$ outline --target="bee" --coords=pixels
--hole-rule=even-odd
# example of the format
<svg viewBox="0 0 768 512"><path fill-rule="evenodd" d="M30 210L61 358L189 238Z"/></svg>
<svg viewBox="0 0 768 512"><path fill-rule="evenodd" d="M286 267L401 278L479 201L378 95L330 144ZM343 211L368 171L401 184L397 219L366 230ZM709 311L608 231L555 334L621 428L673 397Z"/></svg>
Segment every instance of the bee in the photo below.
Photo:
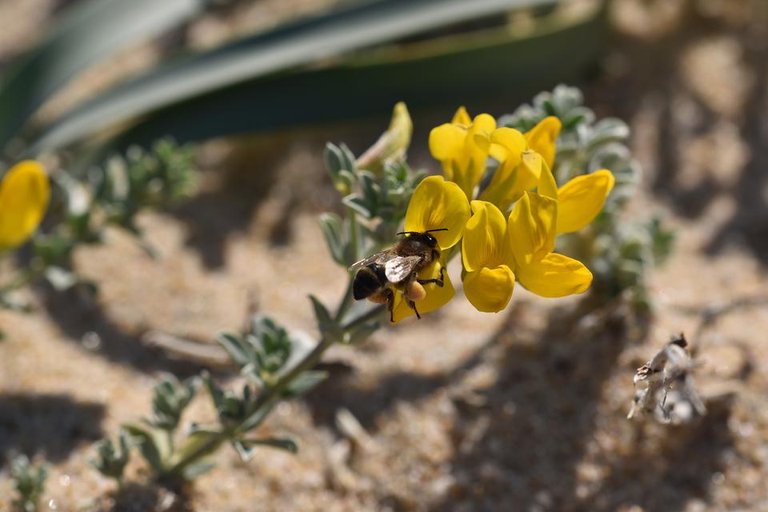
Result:
<svg viewBox="0 0 768 512"><path fill-rule="evenodd" d="M444 284L442 267L439 278L418 280L418 273L440 257L440 252L436 238L429 233L440 231L447 231L446 227L423 232L407 231L397 233L401 238L391 247L361 260L350 266L350 270L356 271L352 287L354 300L367 299L375 303L386 304L390 315L390 321L394 321L393 313L395 293L393 288L401 290L409 306L419 319L421 317L416 307L416 302L423 299L426 295L425 284L434 283L441 288Z"/></svg>

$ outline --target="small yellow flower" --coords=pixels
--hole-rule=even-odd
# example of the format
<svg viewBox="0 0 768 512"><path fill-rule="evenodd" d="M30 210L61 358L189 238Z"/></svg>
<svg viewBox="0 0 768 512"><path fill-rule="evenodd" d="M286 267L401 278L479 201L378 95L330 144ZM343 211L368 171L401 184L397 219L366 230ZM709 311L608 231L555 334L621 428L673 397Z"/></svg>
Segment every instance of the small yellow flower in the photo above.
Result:
<svg viewBox="0 0 768 512"><path fill-rule="evenodd" d="M591 223L601 210L608 196L614 185L615 180L611 172L604 168L595 172L575 177L558 189L557 194L558 205L557 234L577 231Z"/></svg>
<svg viewBox="0 0 768 512"><path fill-rule="evenodd" d="M479 199L495 204L504 212L527 191L539 188L539 193L556 199L557 188L551 171L554 161L557 139L562 125L558 118L551 116L544 119L529 131L524 134L512 128L502 127L492 131L489 140L489 154L500 163L488 186Z"/></svg>
<svg viewBox="0 0 768 512"><path fill-rule="evenodd" d="M467 223L462 244L462 256L465 272L463 283L466 297L475 308L484 312L498 312L506 307L512 296L516 279L529 290L544 297L560 297L586 291L591 284L592 274L581 262L554 252L557 216L557 200L536 193L526 192L515 204L507 220L494 204L483 201L472 201L473 215Z"/></svg>
<svg viewBox="0 0 768 512"><path fill-rule="evenodd" d="M490 114L481 114L471 120L465 108L461 107L457 111L451 123L446 123L435 128L430 132L429 143L430 151L434 158L441 162L446 179L459 185L469 200L473 197L474 190L484 175L489 151L489 144L485 142L496 127L496 120Z"/></svg>
<svg viewBox="0 0 768 512"><path fill-rule="evenodd" d="M437 240L441 250L449 249L458 243L461 238L466 222L470 216L470 210L469 203L462 191L457 185L439 176L428 176L416 188L410 200L406 213L404 223L404 231L423 232L438 229L444 230L431 233Z"/></svg>
<svg viewBox="0 0 768 512"><path fill-rule="evenodd" d="M444 285L441 287L432 283L424 285L426 296L421 300L416 302L420 316L438 309L448 303L452 299L455 294L455 289L446 271L442 271ZM414 311L407 303L401 291L396 291L394 295L393 315L392 317L393 323L397 323L405 318L415 315ZM441 271L444 267L444 262L440 261L435 261L420 271L418 275L418 280L425 280L436 279L440 277Z"/></svg>
<svg viewBox="0 0 768 512"><path fill-rule="evenodd" d="M431 233L436 239L441 252L450 249L461 240L465 225L470 216L470 207L465 195L457 184L450 182L439 176L431 176L426 178L416 187L409 203L404 222L404 231L423 232L438 229L446 229L442 231L435 231ZM420 314L424 314L444 306L456 293L447 272L442 271L444 285L441 287L434 283L424 285L426 296L417 303ZM404 299L402 290L396 290L393 311L393 322L397 323L404 318L415 314ZM439 261L434 261L419 272L418 280L438 279L445 264L442 253Z"/></svg>
<svg viewBox="0 0 768 512"><path fill-rule="evenodd" d="M50 196L50 188L47 174L41 164L35 161L28 160L20 162L10 169L0 182L0 251L14 248L22 244L33 234L43 217L47 208Z"/></svg>
<svg viewBox="0 0 768 512"><path fill-rule="evenodd" d="M510 239L507 227L507 221L501 211L492 203L476 200L471 203L473 214L466 225L462 245L462 259L465 272L463 279L465 295L471 304L481 312L498 312L505 308L510 300L514 289L515 277L513 270L515 264L511 250L514 241Z"/></svg>
<svg viewBox="0 0 768 512"><path fill-rule="evenodd" d="M489 140L489 154L500 163L494 173L488 186L480 195L480 199L494 204L504 211L527 190L534 188L538 184L541 175L542 161L541 157L534 152L528 150L527 143L522 133L512 128L502 127L493 131Z"/></svg>
<svg viewBox="0 0 768 512"><path fill-rule="evenodd" d="M592 274L581 262L561 254L553 253L558 216L557 212L558 206L556 201L548 197L533 193L526 192L515 205L509 217L508 228L513 243L511 247L515 262L515 273L520 283L531 292L544 297L559 297L585 292L592 282Z"/></svg>
<svg viewBox="0 0 768 512"><path fill-rule="evenodd" d="M389 127L365 153L358 158L356 162L358 168L379 172L389 163L399 161L404 159L411 142L413 127L409 112L405 103L401 101L396 104L393 110ZM346 194L342 189L341 194Z"/></svg>
<svg viewBox="0 0 768 512"><path fill-rule="evenodd" d="M562 127L561 121L556 116L548 116L541 121L524 135L529 148L541 155L548 166L552 168L554 164L556 148L556 142Z"/></svg>

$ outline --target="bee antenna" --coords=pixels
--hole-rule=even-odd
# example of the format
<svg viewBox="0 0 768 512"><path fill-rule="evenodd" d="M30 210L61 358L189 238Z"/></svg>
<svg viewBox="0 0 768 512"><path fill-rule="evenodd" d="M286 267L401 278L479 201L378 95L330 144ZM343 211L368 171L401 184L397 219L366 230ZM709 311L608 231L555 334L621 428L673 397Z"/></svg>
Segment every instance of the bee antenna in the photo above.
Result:
<svg viewBox="0 0 768 512"><path fill-rule="evenodd" d="M428 233L440 231L446 231L449 229L447 228L438 228L434 229L431 229L423 232L415 231L404 231L396 233L396 235L411 235L415 234Z"/></svg>

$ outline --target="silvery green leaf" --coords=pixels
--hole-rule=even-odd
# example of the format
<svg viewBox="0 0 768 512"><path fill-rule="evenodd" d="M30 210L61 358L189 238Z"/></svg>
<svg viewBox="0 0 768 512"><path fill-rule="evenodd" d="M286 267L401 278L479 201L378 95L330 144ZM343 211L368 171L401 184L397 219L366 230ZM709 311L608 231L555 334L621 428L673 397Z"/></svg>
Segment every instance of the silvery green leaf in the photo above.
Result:
<svg viewBox="0 0 768 512"><path fill-rule="evenodd" d="M298 453L298 446L292 439L286 438L266 438L262 439L242 439L238 442L245 448L249 450L256 446L262 446L275 448L287 451L293 454Z"/></svg>
<svg viewBox="0 0 768 512"><path fill-rule="evenodd" d="M347 344L356 344L365 341L373 333L380 328L381 324L376 321L362 324L353 330L346 333L343 341Z"/></svg>
<svg viewBox="0 0 768 512"><path fill-rule="evenodd" d="M247 447L241 442L238 440L233 440L231 444L238 454L243 462L247 462L251 459L253 455L253 451L251 448Z"/></svg>
<svg viewBox="0 0 768 512"><path fill-rule="evenodd" d="M303 373L289 384L289 385L285 393L291 396L299 396L311 390L321 382L327 378L328 374L324 371L309 370Z"/></svg>
<svg viewBox="0 0 768 512"><path fill-rule="evenodd" d="M337 146L329 142L326 145L323 155L325 166L331 176L332 180L335 182L340 171L345 168L342 159L341 149Z"/></svg>
<svg viewBox="0 0 768 512"><path fill-rule="evenodd" d="M65 291L78 283L78 279L76 275L69 271L59 266L48 266L45 271L45 278L56 291Z"/></svg>
<svg viewBox="0 0 768 512"><path fill-rule="evenodd" d="M190 465L185 467L182 472L182 476L185 480L190 481L206 473L215 467L215 464L211 462L201 462L199 463Z"/></svg>
<svg viewBox="0 0 768 512"><path fill-rule="evenodd" d="M343 169L339 172L337 177L339 181L347 190L351 190L351 189L357 178L354 173L345 169Z"/></svg>
<svg viewBox="0 0 768 512"><path fill-rule="evenodd" d="M168 444L167 438L164 434L149 427L145 427L137 423L129 423L122 426L131 436L136 439L141 453L145 459L156 472L161 472L165 467L171 448Z"/></svg>
<svg viewBox="0 0 768 512"><path fill-rule="evenodd" d="M185 438L176 451L170 463L175 464L179 461L187 459L190 455L195 454L197 459L201 459L215 452L226 439L221 432L213 430L197 430L192 432Z"/></svg>
<svg viewBox="0 0 768 512"><path fill-rule="evenodd" d="M266 404L260 408L249 415L239 426L239 431L246 432L258 426L268 415L271 411L274 404Z"/></svg>
<svg viewBox="0 0 768 512"><path fill-rule="evenodd" d="M126 465L129 460L130 450L129 435L125 429L121 428L118 436L119 442L119 448L116 448L112 441L108 438L100 441L96 446L97 452L97 457L90 462L99 472L108 477L117 479L121 479Z"/></svg>
<svg viewBox="0 0 768 512"><path fill-rule="evenodd" d="M224 392L220 386L215 382L209 374L205 374L203 377L203 381L207 388L212 399L214 406L217 410L223 409L225 397Z"/></svg>
<svg viewBox="0 0 768 512"><path fill-rule="evenodd" d="M366 200L356 194L350 194L342 199L342 203L356 212L368 219L372 218L373 214L366 201Z"/></svg>
<svg viewBox="0 0 768 512"><path fill-rule="evenodd" d="M379 197L381 189L377 182L376 176L369 171L362 170L358 174L359 180L364 199L371 209L374 213L379 201Z"/></svg>
<svg viewBox="0 0 768 512"><path fill-rule="evenodd" d="M344 253L345 251L345 236L343 230L343 226L342 219L337 215L333 213L323 213L320 217L319 221L323 234L332 257L338 264L345 265Z"/></svg>
<svg viewBox="0 0 768 512"><path fill-rule="evenodd" d="M551 95L550 100L553 107L553 115L564 114L568 112L572 109L583 104L583 95L579 89L574 87L571 87L561 84L556 86Z"/></svg>
<svg viewBox="0 0 768 512"><path fill-rule="evenodd" d="M230 333L221 333L217 336L216 340L226 351L232 359L238 366L242 367L248 364L251 360L248 351L245 349L243 344L238 336Z"/></svg>
<svg viewBox="0 0 768 512"><path fill-rule="evenodd" d="M165 430L174 430L177 426L184 411L194 397L197 386L197 379L193 377L181 382L172 375L167 375L164 380L159 383L154 387L152 404L153 412L153 416L151 420L151 424L156 427Z"/></svg>
<svg viewBox="0 0 768 512"><path fill-rule="evenodd" d="M356 157L352 152L346 145L342 143L339 148L340 152L341 169L349 172L353 174L357 172Z"/></svg>
<svg viewBox="0 0 768 512"><path fill-rule="evenodd" d="M595 117L593 112L588 108L580 106L581 107L576 107L568 111L561 120L563 125L562 129L567 132L567 131L575 129L578 125L587 124L587 125L593 123Z"/></svg>
<svg viewBox="0 0 768 512"><path fill-rule="evenodd" d="M607 118L599 121L594 125L592 136L587 147L588 150L591 151L605 144L612 142L625 142L629 137L629 127L622 120L614 118Z"/></svg>
<svg viewBox="0 0 768 512"><path fill-rule="evenodd" d="M290 336L292 347L291 355L288 360L278 373L279 377L289 372L307 356L317 345L317 340L308 333L302 330L292 330Z"/></svg>
<svg viewBox="0 0 768 512"><path fill-rule="evenodd" d="M309 294L309 298L312 304L319 331L322 333L335 329L338 327L327 308L313 295Z"/></svg>

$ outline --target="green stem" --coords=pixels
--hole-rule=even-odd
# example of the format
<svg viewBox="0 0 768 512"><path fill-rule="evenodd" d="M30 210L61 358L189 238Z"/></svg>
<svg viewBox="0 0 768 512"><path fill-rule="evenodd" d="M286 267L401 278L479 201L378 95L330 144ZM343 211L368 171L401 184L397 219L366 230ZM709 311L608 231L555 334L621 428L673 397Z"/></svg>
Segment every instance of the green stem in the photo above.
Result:
<svg viewBox="0 0 768 512"><path fill-rule="evenodd" d="M351 305L353 300L353 290L354 276L351 276L348 283L346 290L342 299L337 309L334 319L337 323L337 324L341 321Z"/></svg>
<svg viewBox="0 0 768 512"><path fill-rule="evenodd" d="M353 260L357 260L360 256L359 237L359 228L355 211L349 209L350 231L350 245L352 249L353 253Z"/></svg>
<svg viewBox="0 0 768 512"><path fill-rule="evenodd" d="M241 428L253 415L260 414L263 418L250 428L254 428L261 424L267 417L272 408L282 399L285 391L292 382L303 373L311 369L321 360L322 356L334 343L333 339L324 337L297 365L284 375L271 387L265 390L254 405L254 411L251 415L238 425L232 426L225 429L182 459L166 470L166 475L180 475L186 467L194 463L199 459L216 450L222 443L239 435L245 433ZM384 311L383 306L377 306L343 326L343 330L349 330L376 318L382 315Z"/></svg>

